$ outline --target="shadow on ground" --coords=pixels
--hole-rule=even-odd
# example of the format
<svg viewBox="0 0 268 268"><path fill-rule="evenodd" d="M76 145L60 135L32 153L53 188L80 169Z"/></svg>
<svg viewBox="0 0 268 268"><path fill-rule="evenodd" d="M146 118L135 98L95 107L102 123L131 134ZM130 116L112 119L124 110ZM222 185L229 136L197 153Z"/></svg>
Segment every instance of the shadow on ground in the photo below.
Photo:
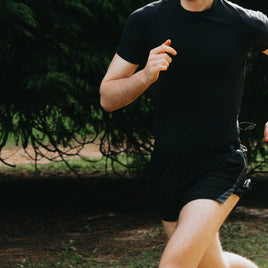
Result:
<svg viewBox="0 0 268 268"><path fill-rule="evenodd" d="M150 195L149 178L124 178L114 177L108 178L103 176L92 178L79 178L72 176L62 176L56 177L52 176L40 177L17 176L15 175L6 176L2 174L0 177L0 202L2 211L18 210L53 209L73 209L76 211L99 212L112 211L124 212L147 211L153 208ZM267 188L268 190L268 177L263 176L253 180L253 190L242 198L240 205L251 207L268 208Z"/></svg>
<svg viewBox="0 0 268 268"><path fill-rule="evenodd" d="M113 237L115 233L121 233L122 244L125 236L133 236L132 243L139 243L139 231L144 236L143 230L150 230L150 228L159 228L160 220L152 205L148 178L118 178L112 177L78 178L71 176L58 176L32 177L21 175L9 175L1 174L0 179L0 204L1 208L0 235L0 268L13 267L24 259L31 260L37 260L47 255L49 259L57 258L69 244L71 238L79 242L80 253L85 255L89 252L93 252L101 244L111 243L108 248L113 246L112 242L106 237ZM267 213L268 201L267 195L268 183L268 178L262 177L254 180L254 189L242 199L238 207L232 214L230 219L253 220L268 219ZM165 238L163 233L163 237L158 237L159 241L153 241L164 246ZM113 254L121 256L120 246L117 253L114 249ZM121 242L116 238L117 245Z"/></svg>

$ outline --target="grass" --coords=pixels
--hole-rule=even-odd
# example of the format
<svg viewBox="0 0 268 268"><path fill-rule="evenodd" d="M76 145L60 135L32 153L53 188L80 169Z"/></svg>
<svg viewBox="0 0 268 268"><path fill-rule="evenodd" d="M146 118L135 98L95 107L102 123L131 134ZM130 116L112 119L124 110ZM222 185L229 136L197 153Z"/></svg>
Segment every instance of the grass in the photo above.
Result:
<svg viewBox="0 0 268 268"><path fill-rule="evenodd" d="M79 173L89 173L94 175L102 172L106 169L108 172L112 171L112 161L106 157L104 157L98 161L95 159L90 159L87 161L80 159L77 157L66 161L69 165ZM61 160L57 160L46 164L42 164L38 163L38 171L42 173L70 173L69 167ZM30 174L36 173L36 169L34 164L17 164L16 167L11 168L6 166L0 166L0 173L9 172L9 173L26 172ZM140 163L134 161L136 160L132 157L128 157L124 155L120 155L117 159L126 165L131 163L143 168L144 163L143 159ZM261 162L266 161L260 154L257 158L257 163L249 162L249 170L253 169ZM114 168L118 173L126 172L126 168L118 163L114 162ZM10 138L5 148L15 148L14 139ZM268 166L266 163L260 171L263 172L268 172ZM149 161L150 156L148 154L147 160ZM268 153L268 146L267 148L267 155Z"/></svg>
<svg viewBox="0 0 268 268"><path fill-rule="evenodd" d="M222 239L224 250L239 254L243 256L247 257L256 262L256 264L261 268L268 267L268 223L259 224L261 225L256 224L249 226L241 222L234 225L230 224L223 225L221 235L222 233Z"/></svg>
<svg viewBox="0 0 268 268"><path fill-rule="evenodd" d="M55 267L81 268L92 267L100 268L115 267L121 268L134 267L157 267L164 247L164 243L152 243L149 245L145 243L153 239L164 242L163 230L162 227L157 227L155 230L146 232L143 237L139 242L140 246L144 247L137 251L137 246L132 248L130 245L124 248L121 248L119 243L117 248L113 246L105 250L107 254L99 255L100 248L96 247L95 250L86 256L79 253L79 248L76 247L76 240L70 240L68 245L64 249L64 253L55 260L50 260L48 256L35 264L25 261L19 264L15 267L25 268L40 267L38 268ZM268 257L267 253L268 249L268 224L265 223L254 225L248 223L236 222L228 222L222 226L221 233L221 238L224 250L233 252L249 258L255 262L260 268L264 268L268 267ZM118 247L120 250L121 255L118 255ZM144 243L148 246L143 246Z"/></svg>
<svg viewBox="0 0 268 268"><path fill-rule="evenodd" d="M87 161L79 159L67 160L66 162L74 169L79 173L97 174L103 172L107 165L107 171L110 172L112 171L111 160L105 157L101 159L91 159L91 161ZM42 173L62 173L66 174L70 173L69 167L62 161L55 161L47 164L38 164L38 171ZM4 172L14 173L27 172L27 174L36 174L36 169L34 164L19 164L14 167L10 167L2 166L0 168L0 173L6 173ZM126 169L121 165L115 162L114 166L116 171L121 172ZM119 159L121 161L125 164L127 163L127 158L124 156L120 156Z"/></svg>
<svg viewBox="0 0 268 268"><path fill-rule="evenodd" d="M70 160L65 160L69 165L79 173L85 173L95 175L101 173L105 170L112 174L112 162L110 158L104 157L101 159L89 159L89 161L82 160L77 158ZM66 174L70 173L70 169L63 161L59 160L60 161L54 161L47 164L38 164L38 171L42 173L62 173ZM0 166L0 173L4 173L7 172L11 173L26 172L29 174L35 174L37 170L36 169L34 164L19 164L14 167ZM125 165L133 162L133 158L124 155L120 155L117 159ZM118 163L114 162L114 170L119 173L128 171L123 165ZM268 172L268 165L265 165L261 171L262 172ZM253 168L259 163L250 163L249 169ZM264 159L259 158L259 161L262 161ZM149 155L148 160L149 162Z"/></svg>

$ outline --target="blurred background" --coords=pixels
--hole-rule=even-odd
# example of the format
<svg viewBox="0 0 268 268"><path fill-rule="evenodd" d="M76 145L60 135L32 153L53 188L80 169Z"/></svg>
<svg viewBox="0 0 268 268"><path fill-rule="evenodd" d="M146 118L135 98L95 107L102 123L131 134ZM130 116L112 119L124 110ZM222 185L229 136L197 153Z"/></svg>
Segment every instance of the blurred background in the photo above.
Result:
<svg viewBox="0 0 268 268"><path fill-rule="evenodd" d="M125 21L132 11L153 1L137 0L41 0L0 0L0 199L2 219L0 223L0 267L156 267L166 242L162 227L150 199L149 176L149 164L153 143L153 119L151 98L149 90L137 100L126 108L110 113L104 111L99 104L99 85L116 50ZM226 250L231 250L254 260L262 267L268 267L268 199L267 195L268 179L268 146L263 141L264 125L268 119L268 65L267 56L253 52L248 55L247 76L240 118L241 142L248 147L249 175L254 181L253 190L240 203L222 229L223 244ZM268 3L261 0L236 0L239 5L268 14Z"/></svg>

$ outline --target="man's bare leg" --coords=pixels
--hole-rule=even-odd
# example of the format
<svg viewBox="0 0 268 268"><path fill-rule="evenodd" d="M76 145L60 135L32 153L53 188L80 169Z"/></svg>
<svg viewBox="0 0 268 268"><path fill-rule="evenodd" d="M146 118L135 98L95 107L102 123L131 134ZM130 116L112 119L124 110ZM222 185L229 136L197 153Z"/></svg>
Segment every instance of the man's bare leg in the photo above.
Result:
<svg viewBox="0 0 268 268"><path fill-rule="evenodd" d="M220 242L219 237L219 233L217 233L211 244L207 250L206 251L200 263L199 262L198 268L215 268L215 267L219 268L223 267L224 268L228 267L229 268L253 268L253 267L257 268L257 266L249 260L236 254L231 253L222 251L221 243ZM177 226L178 221L170 222L162 221L164 228L165 231L167 235L168 239L170 239Z"/></svg>
<svg viewBox="0 0 268 268"><path fill-rule="evenodd" d="M231 253L227 252L223 252L222 249L218 233L207 250L201 261L198 266L198 268L215 268L213 267L222 268L257 268L257 266L249 260L236 254Z"/></svg>
<svg viewBox="0 0 268 268"><path fill-rule="evenodd" d="M233 268L238 268L242 267L247 268L254 268L258 267L251 262L235 254L222 252L221 246L217 234L218 230L239 199L236 195L232 195L222 204L215 201L203 199L192 201L183 208L179 218L179 224L176 222L168 222L162 221L166 232L170 239L164 252L160 262L160 267L170 268L177 267L192 268L196 267L200 268L205 267L207 268L212 267L224 268L228 267Z"/></svg>

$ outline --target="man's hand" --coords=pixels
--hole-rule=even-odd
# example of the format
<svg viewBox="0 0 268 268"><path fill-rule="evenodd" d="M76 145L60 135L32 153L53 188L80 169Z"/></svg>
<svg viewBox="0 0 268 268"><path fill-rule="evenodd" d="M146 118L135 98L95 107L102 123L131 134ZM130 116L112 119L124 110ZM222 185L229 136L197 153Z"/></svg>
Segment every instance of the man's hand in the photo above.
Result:
<svg viewBox="0 0 268 268"><path fill-rule="evenodd" d="M156 82L159 76L160 71L166 71L172 61L171 57L166 53L168 53L174 56L178 54L177 53L176 50L169 46L171 45L171 39L169 39L166 41L161 45L151 50L145 67L143 70L145 77L148 82L152 83Z"/></svg>
<svg viewBox="0 0 268 268"><path fill-rule="evenodd" d="M262 52L265 54L268 55L268 49Z"/></svg>
<svg viewBox="0 0 268 268"><path fill-rule="evenodd" d="M265 125L264 134L264 141L268 141L268 121Z"/></svg>

